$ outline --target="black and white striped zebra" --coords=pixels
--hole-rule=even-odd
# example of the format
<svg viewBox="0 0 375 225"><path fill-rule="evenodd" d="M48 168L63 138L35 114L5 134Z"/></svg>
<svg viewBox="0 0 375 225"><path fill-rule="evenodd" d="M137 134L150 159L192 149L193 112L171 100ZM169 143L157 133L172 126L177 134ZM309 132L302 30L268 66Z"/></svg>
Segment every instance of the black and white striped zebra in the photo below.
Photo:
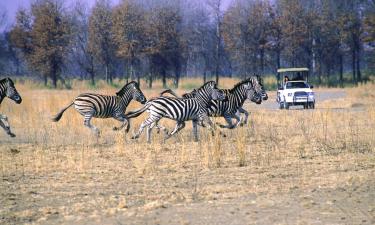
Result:
<svg viewBox="0 0 375 225"><path fill-rule="evenodd" d="M231 89L222 89L227 97L226 101L221 101L211 100L208 110L211 117L224 117L228 124L227 126L219 124L221 128L227 128L232 129L239 125L241 121L240 114L241 113L245 114L245 120L244 122L246 125L249 113L244 109L242 107L246 99L248 99L253 102L260 104L263 100L267 100L268 96L263 87L260 76L255 75L242 81L237 84ZM191 98L195 96L196 90L191 91L193 92L183 94L181 98ZM179 97L171 90L166 90L160 94L169 93L177 97ZM232 118L235 118L237 120L236 124L232 124Z"/></svg>
<svg viewBox="0 0 375 225"><path fill-rule="evenodd" d="M9 78L5 78L0 80L0 105L6 96L7 97L11 99L18 104L22 103L22 99L15 87L13 81ZM9 136L13 137L17 136L11 131L8 119L7 115L0 114L0 125L6 132Z"/></svg>
<svg viewBox="0 0 375 225"><path fill-rule="evenodd" d="M99 136L99 130L94 126L90 123L92 117L99 118L113 118L123 123L120 127L114 127L113 130L120 130L127 124L126 132L128 132L130 126L126 117L125 116L125 112L126 108L131 101L131 100L135 100L143 104L146 103L146 99L144 95L140 89L137 82L132 81L124 86L121 90L116 93L116 96L111 96L96 94L88 93L82 94L76 97L72 103L60 111L52 120L56 122L60 120L65 110L67 110L70 106L74 105L74 107L80 114L84 116L84 125L86 126L96 133L97 136Z"/></svg>
<svg viewBox="0 0 375 225"><path fill-rule="evenodd" d="M216 82L210 81L206 83L196 91L195 97L186 99L182 98L167 97L163 96L152 99L146 103L143 107L136 111L127 113L125 116L129 119L137 117L147 110L149 112L149 116L141 125L139 130L133 137L133 139L137 139L147 126L147 141L150 142L151 132L153 127L157 126L158 121L162 118L168 118L177 121L175 128L165 139L167 139L183 129L185 125L185 121L192 120L193 122L193 132L195 141L198 141L197 127L198 123L206 122L214 135L214 126L208 116L207 108L211 99L220 100L225 100L225 95L221 90L217 88Z"/></svg>
<svg viewBox="0 0 375 225"><path fill-rule="evenodd" d="M225 89L224 91L227 96L227 100L223 101L218 101L212 100L209 109L209 116L214 117L224 117L228 125L223 125L219 124L220 128L225 128L232 129L239 125L241 121L240 114L241 113L245 114L245 118L244 122L246 125L249 113L244 109L242 107L246 99L248 99L253 102L257 104L261 104L262 100L267 100L268 96L263 86L260 76L255 75L244 80L237 84L231 89ZM232 118L236 119L236 124L232 124Z"/></svg>

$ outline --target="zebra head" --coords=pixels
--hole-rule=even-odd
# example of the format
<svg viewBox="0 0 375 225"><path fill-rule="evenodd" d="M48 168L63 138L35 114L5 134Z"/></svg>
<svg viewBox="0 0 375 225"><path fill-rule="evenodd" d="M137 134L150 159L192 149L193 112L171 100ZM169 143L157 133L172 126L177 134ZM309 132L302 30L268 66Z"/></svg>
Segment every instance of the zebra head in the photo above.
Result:
<svg viewBox="0 0 375 225"><path fill-rule="evenodd" d="M6 96L14 101L18 104L20 104L22 101L22 99L15 87L14 84L14 83L10 78L6 78L2 80L0 80L0 87L3 86L5 92L5 96Z"/></svg>
<svg viewBox="0 0 375 225"><path fill-rule="evenodd" d="M260 95L261 95L263 101L268 99L268 96L264 88L261 77L258 75L254 75L249 78L249 79L252 84L252 85L254 88L256 93Z"/></svg>
<svg viewBox="0 0 375 225"><path fill-rule="evenodd" d="M137 82L133 81L124 86L120 91L115 94L120 97L121 97L125 95L125 94L130 95L131 98L141 103L141 104L145 104L147 100L142 91L140 90L139 85Z"/></svg>
<svg viewBox="0 0 375 225"><path fill-rule="evenodd" d="M250 86L246 87L246 91L247 99L257 104L261 104L262 100L262 96L257 93L256 92L253 88L247 88Z"/></svg>
<svg viewBox="0 0 375 225"><path fill-rule="evenodd" d="M215 81L211 81L207 82L201 87L197 90L195 95L197 96L199 95L203 97L207 101L213 100L217 100L221 101L226 99L226 96L223 90L217 88L217 85Z"/></svg>

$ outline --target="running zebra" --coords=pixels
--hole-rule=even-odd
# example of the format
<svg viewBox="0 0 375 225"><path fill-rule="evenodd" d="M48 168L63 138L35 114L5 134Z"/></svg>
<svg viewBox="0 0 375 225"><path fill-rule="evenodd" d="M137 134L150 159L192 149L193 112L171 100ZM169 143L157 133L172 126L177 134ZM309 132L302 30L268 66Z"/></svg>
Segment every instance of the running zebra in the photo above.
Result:
<svg viewBox="0 0 375 225"><path fill-rule="evenodd" d="M124 113L128 105L133 99L143 104L146 103L146 99L144 95L140 89L137 82L132 81L124 86L121 90L116 93L116 96L109 96L97 94L93 94L89 93L82 94L75 98L73 102L69 105L61 110L57 115L52 118L53 121L56 122L60 120L65 110L67 110L70 106L74 105L75 109L82 115L84 116L84 125L91 129L98 137L100 133L99 129L92 125L90 121L91 121L92 117L99 118L113 118L123 123L120 127L114 127L113 130L120 130L127 124L126 132L128 132L130 125Z"/></svg>
<svg viewBox="0 0 375 225"><path fill-rule="evenodd" d="M267 100L268 96L263 86L260 76L254 75L249 78L244 80L237 84L231 89L224 90L227 96L228 100L224 101L218 101L212 100L209 109L209 116L216 117L224 117L228 125L223 125L219 124L220 128L225 128L232 129L238 126L241 122L240 113L244 113L245 117L244 124L248 123L247 122L249 113L244 109L242 107L246 99L248 99L253 102L257 104L261 104L262 100ZM236 123L232 125L232 118L236 119Z"/></svg>
<svg viewBox="0 0 375 225"><path fill-rule="evenodd" d="M22 103L22 99L21 97L17 91L14 85L14 83L10 78L0 79L0 105L6 96L7 97L11 99L18 104ZM11 131L7 116L5 115L0 114L0 125L6 132L10 137L14 137L17 136L13 133Z"/></svg>
<svg viewBox="0 0 375 225"><path fill-rule="evenodd" d="M147 110L149 113L149 117L142 123L138 132L133 137L133 139L139 138L145 127L147 127L147 141L150 142L152 128L158 125L159 120L164 117L177 121L175 128L165 139L166 140L184 128L186 120L193 120L193 128L194 140L198 141L197 127L198 123L206 122L214 135L214 126L212 122L209 118L207 109L209 104L212 99L219 100L225 100L225 95L221 90L217 88L216 82L210 80L197 90L194 98L183 99L183 98L164 97L164 96L154 98L149 101L140 109L126 114L125 116L129 119L137 117Z"/></svg>
<svg viewBox="0 0 375 225"><path fill-rule="evenodd" d="M228 124L227 126L219 124L220 127L232 129L239 125L241 121L240 113L245 113L245 119L244 123L247 123L249 113L244 109L242 107L246 99L248 99L253 102L257 104L261 104L262 100L267 100L268 98L267 94L264 89L260 77L255 75L242 81L237 84L231 89L222 89L227 97L227 100L223 101L211 100L208 110L211 117L224 117ZM196 90L191 91L193 92L183 94L181 98L191 98L195 96ZM160 94L170 93L176 97L179 97L171 90L166 90ZM232 124L232 118L235 118L237 120L236 124Z"/></svg>

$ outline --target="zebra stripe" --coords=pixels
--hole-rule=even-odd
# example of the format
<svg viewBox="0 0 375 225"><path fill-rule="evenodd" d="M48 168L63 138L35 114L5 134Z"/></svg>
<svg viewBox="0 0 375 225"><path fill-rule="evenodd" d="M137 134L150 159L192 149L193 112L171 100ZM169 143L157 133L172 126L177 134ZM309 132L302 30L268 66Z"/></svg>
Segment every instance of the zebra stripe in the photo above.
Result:
<svg viewBox="0 0 375 225"><path fill-rule="evenodd" d="M127 123L128 125L126 129L127 133L130 126L125 116L125 112L126 108L133 99L143 104L146 102L146 98L140 89L137 82L132 81L124 86L120 91L116 93L116 96L110 96L97 94L87 93L82 94L76 97L71 104L60 111L57 115L51 119L56 122L60 120L65 110L67 110L70 106L74 105L74 107L84 118L84 125L86 126L96 133L97 136L99 136L99 131L96 127L91 124L91 120L93 117L98 118L113 118L123 123L120 127L114 127L113 130L119 130L123 128Z"/></svg>
<svg viewBox="0 0 375 225"><path fill-rule="evenodd" d="M197 124L200 123L207 122L213 134L213 125L207 114L207 107L212 99L222 100L226 97L221 90L217 88L215 81L211 81L206 83L196 91L195 97L186 99L180 98L165 97L163 96L154 98L149 101L140 109L125 115L128 119L136 117L140 115L146 110L149 112L149 116L141 125L137 133L133 137L133 139L138 138L147 126L147 141L150 142L151 131L153 127L157 126L158 121L162 118L168 118L177 121L175 128L165 139L167 139L181 130L185 125L184 121L191 120L193 121L193 132L195 140L198 141L197 130ZM166 132L164 126L162 129Z"/></svg>
<svg viewBox="0 0 375 225"><path fill-rule="evenodd" d="M7 97L19 104L22 102L22 99L15 87L13 82L10 78L0 79L0 105L6 96ZM17 136L11 132L10 126L8 121L8 117L5 115L0 114L0 125L6 132L9 136L13 137Z"/></svg>

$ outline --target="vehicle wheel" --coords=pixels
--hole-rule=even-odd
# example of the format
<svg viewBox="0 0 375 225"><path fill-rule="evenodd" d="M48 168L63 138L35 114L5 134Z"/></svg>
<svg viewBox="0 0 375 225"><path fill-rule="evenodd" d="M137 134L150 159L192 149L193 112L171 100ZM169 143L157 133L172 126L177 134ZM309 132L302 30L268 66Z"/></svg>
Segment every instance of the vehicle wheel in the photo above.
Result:
<svg viewBox="0 0 375 225"><path fill-rule="evenodd" d="M313 103L310 103L310 108L313 109L315 108L315 102L311 102Z"/></svg>
<svg viewBox="0 0 375 225"><path fill-rule="evenodd" d="M287 111L289 108L289 103L285 102L284 103L284 107Z"/></svg>
<svg viewBox="0 0 375 225"><path fill-rule="evenodd" d="M308 109L309 107L309 103L305 103L303 106L304 109Z"/></svg>
<svg viewBox="0 0 375 225"><path fill-rule="evenodd" d="M281 101L279 104L279 109L284 109L283 103Z"/></svg>

